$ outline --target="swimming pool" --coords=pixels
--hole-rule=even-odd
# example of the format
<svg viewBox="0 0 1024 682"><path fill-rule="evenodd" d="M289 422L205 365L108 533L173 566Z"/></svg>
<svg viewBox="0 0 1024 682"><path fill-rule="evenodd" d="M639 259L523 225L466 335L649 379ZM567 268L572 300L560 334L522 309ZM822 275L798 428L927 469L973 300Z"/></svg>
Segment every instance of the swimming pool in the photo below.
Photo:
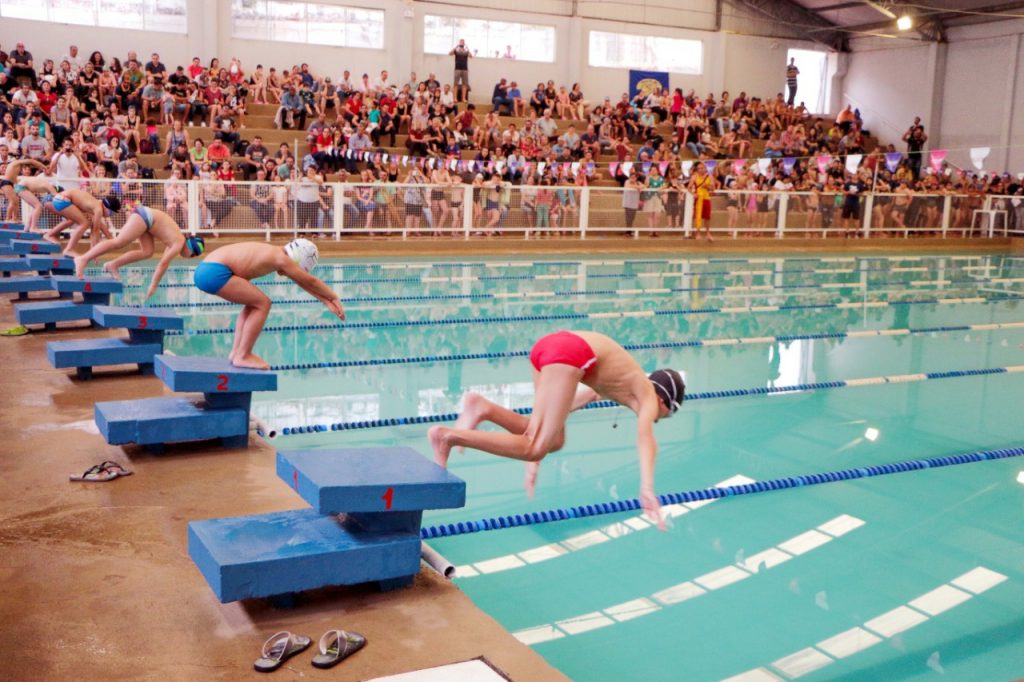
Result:
<svg viewBox="0 0 1024 682"><path fill-rule="evenodd" d="M685 370L690 392L704 394L655 428L659 443L656 489L664 493L1015 446L1024 443L1018 415L1024 386L1017 372L941 378L946 371L1018 367L1024 363L1023 259L1005 256L869 256L865 257L503 260L407 263L327 262L317 270L342 294L350 321L336 328L325 310L293 286L269 277L262 286L278 303L255 350L277 367L321 366L281 371L279 392L257 398L253 413L290 434L274 441L279 448L404 444L428 452L424 424L389 425L454 412L464 391L475 390L512 407L529 406L533 392L525 352L539 335L558 328L595 329L629 345L646 370L666 365ZM1020 673L1024 653L1022 512L1024 459L1017 458L673 506L668 531L662 534L631 512L432 540L430 544L460 567L457 583L477 604L574 680L855 679L1007 679ZM466 508L428 514L425 523L437 524L636 497L638 484L632 416L620 408L602 408L572 415L565 448L543 462L534 500L522 493L522 464L477 453L453 454L449 465L468 482ZM152 301L186 314L188 333L168 338L168 349L180 354L228 353L235 307L208 305L216 300L190 288L190 272L175 268ZM128 284L140 284L149 271L126 269ZM129 287L123 301L139 302L143 288ZM718 395L772 386L771 394ZM799 386L840 383L814 392Z"/></svg>

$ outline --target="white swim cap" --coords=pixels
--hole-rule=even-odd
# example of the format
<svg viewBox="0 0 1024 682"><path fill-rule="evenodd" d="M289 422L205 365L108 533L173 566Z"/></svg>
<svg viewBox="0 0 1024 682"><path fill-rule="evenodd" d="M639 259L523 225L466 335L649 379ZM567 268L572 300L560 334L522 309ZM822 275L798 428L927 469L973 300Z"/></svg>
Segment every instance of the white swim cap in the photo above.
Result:
<svg viewBox="0 0 1024 682"><path fill-rule="evenodd" d="M309 240L300 238L292 241L285 246L284 249L288 256L306 272L312 271L316 266L318 261L319 255L317 246Z"/></svg>

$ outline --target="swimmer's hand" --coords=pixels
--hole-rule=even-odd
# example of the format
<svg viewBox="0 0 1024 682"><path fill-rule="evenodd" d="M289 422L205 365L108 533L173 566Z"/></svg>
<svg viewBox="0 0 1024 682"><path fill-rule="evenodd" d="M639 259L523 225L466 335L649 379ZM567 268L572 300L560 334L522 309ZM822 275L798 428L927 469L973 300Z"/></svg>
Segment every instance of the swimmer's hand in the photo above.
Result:
<svg viewBox="0 0 1024 682"><path fill-rule="evenodd" d="M343 321L346 319L345 313L338 297L333 299L324 299L323 301L326 307L336 316Z"/></svg>
<svg viewBox="0 0 1024 682"><path fill-rule="evenodd" d="M158 287L158 281L154 278L147 289L145 297L146 301L153 296L156 292Z"/></svg>
<svg viewBox="0 0 1024 682"><path fill-rule="evenodd" d="M527 462L526 464L524 482L524 487L530 499L534 499L537 476L539 471L539 462Z"/></svg>
<svg viewBox="0 0 1024 682"><path fill-rule="evenodd" d="M646 516L649 521L656 523L659 530L663 531L668 530L662 513L660 502L652 489L646 488L641 491L640 498L640 502Z"/></svg>

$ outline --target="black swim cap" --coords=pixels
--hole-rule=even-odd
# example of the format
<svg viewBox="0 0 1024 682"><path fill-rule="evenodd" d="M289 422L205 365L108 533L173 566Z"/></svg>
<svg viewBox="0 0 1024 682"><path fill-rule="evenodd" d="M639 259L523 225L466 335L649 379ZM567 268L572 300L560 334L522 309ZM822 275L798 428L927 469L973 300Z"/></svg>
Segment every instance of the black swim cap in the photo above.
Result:
<svg viewBox="0 0 1024 682"><path fill-rule="evenodd" d="M115 213L119 211L121 207L121 203L119 199L115 196L109 196L103 198L101 202L111 213Z"/></svg>
<svg viewBox="0 0 1024 682"><path fill-rule="evenodd" d="M658 396L668 409L671 415L678 411L685 399L685 382L678 371L670 369L659 369L649 375L649 379L652 383Z"/></svg>

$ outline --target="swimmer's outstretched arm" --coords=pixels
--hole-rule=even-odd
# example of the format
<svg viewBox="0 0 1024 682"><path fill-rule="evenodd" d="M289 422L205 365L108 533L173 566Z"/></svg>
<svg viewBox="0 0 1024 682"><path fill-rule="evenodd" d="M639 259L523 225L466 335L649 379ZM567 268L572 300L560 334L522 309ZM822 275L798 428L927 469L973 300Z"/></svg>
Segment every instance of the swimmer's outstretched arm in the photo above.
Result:
<svg viewBox="0 0 1024 682"><path fill-rule="evenodd" d="M282 261L280 265L279 273L291 279L309 293L318 299L341 320L345 320L345 314L338 295L319 279L305 271L289 258L284 255L282 250Z"/></svg>
<svg viewBox="0 0 1024 682"><path fill-rule="evenodd" d="M146 299L149 299L155 293L162 278L174 258L180 255L185 243L185 236L179 233L177 237L170 243L166 245L160 260L155 269L149 286L146 293Z"/></svg>
<svg viewBox="0 0 1024 682"><path fill-rule="evenodd" d="M6 179L12 182L19 176L21 167L29 166L45 172L48 168L43 164L33 159L23 159L21 160L14 161L7 166Z"/></svg>
<svg viewBox="0 0 1024 682"><path fill-rule="evenodd" d="M654 473L657 450L657 444L653 431L653 425L660 413L657 398L643 402L638 412L637 437L637 449L639 458L641 485L640 501L645 513L650 521L657 523L659 530L666 530L666 525L661 513L660 504L654 491Z"/></svg>

